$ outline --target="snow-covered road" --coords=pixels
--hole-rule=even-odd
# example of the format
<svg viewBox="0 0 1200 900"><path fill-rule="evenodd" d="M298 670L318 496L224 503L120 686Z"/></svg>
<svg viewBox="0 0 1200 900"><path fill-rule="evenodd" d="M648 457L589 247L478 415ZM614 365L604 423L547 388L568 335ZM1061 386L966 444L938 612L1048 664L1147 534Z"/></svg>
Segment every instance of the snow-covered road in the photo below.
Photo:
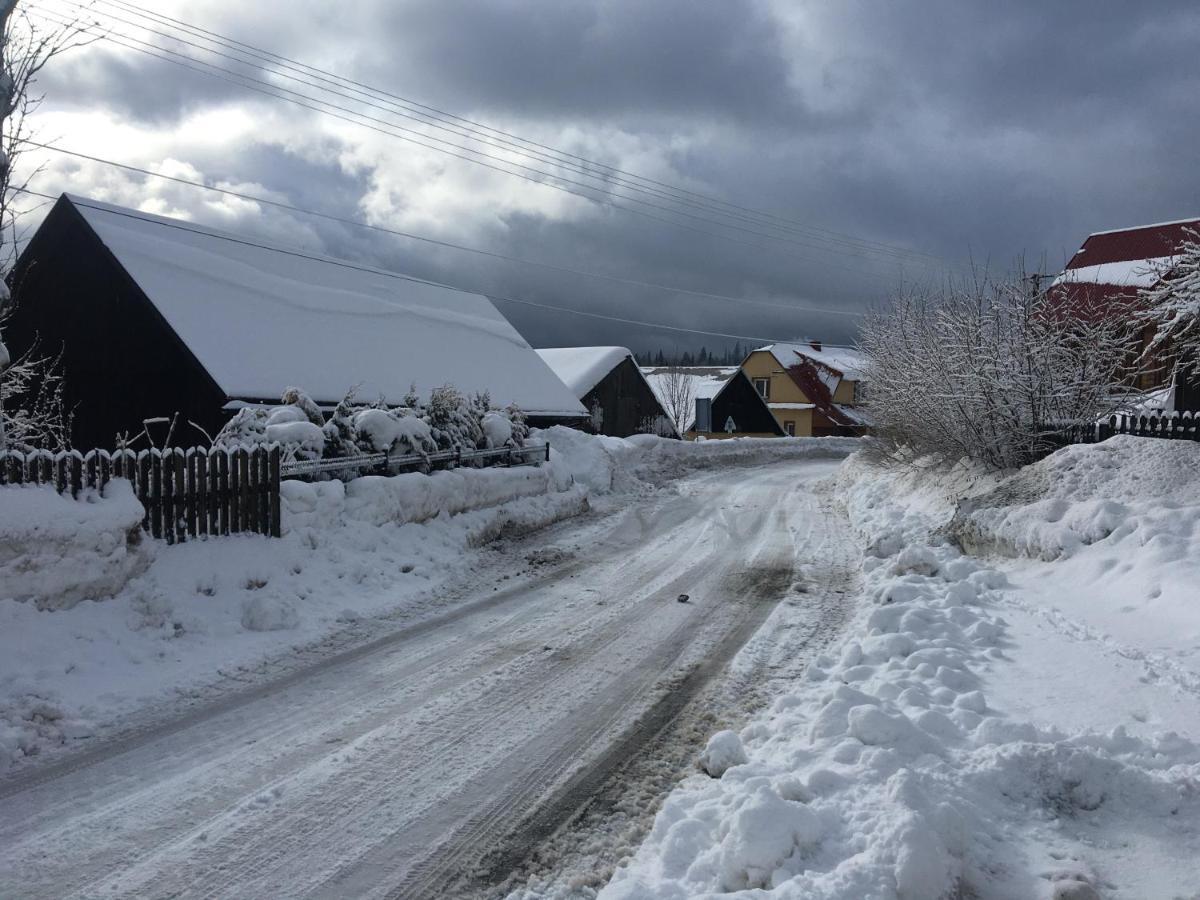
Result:
<svg viewBox="0 0 1200 900"><path fill-rule="evenodd" d="M744 645L796 581L796 568L844 556L851 544L846 524L812 493L813 482L834 470L837 462L794 462L694 475L618 513L526 540L520 548L546 562L534 581L470 596L449 612L109 746L0 783L0 897L151 897L427 897L479 891L475 873L529 844L528 835L545 831L628 753L630 736L672 716ZM817 590L802 595L814 622L843 614ZM771 644L759 638L741 668L778 664Z"/></svg>

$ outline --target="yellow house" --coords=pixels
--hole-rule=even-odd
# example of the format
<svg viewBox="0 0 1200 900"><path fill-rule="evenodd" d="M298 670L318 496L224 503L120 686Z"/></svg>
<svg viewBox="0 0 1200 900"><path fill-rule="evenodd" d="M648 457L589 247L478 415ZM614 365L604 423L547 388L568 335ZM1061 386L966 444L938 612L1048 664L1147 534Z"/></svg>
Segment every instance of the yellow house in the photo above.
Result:
<svg viewBox="0 0 1200 900"><path fill-rule="evenodd" d="M799 436L863 434L869 425L865 415L857 408L861 397L862 373L865 367L863 357L853 350L823 347L821 342L775 343L753 350L742 363L741 368L764 400L786 434Z"/></svg>

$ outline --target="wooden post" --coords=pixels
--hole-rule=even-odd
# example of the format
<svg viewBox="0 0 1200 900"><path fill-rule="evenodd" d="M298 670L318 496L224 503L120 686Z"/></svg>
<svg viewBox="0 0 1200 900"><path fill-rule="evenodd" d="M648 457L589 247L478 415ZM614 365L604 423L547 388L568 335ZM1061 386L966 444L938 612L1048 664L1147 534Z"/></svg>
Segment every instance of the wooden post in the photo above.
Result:
<svg viewBox="0 0 1200 900"><path fill-rule="evenodd" d="M268 457L269 477L269 492L270 513L269 534L273 537L281 537L281 448L276 445L270 448Z"/></svg>
<svg viewBox="0 0 1200 900"><path fill-rule="evenodd" d="M154 536L164 538L169 544L174 543L175 536L173 520L174 488L174 480L171 465L172 457L169 451L161 452L155 451L155 460L157 472L157 509L159 525L159 532Z"/></svg>
<svg viewBox="0 0 1200 900"><path fill-rule="evenodd" d="M153 533L152 526L152 485L151 481L152 457L149 451L141 451L137 456L137 481L136 490L138 498L144 507L145 513L143 521L143 529Z"/></svg>
<svg viewBox="0 0 1200 900"><path fill-rule="evenodd" d="M209 520L208 475L207 467L208 453L204 450L198 450L192 454L191 462L192 468L194 506L196 517L197 535L206 537L209 533Z"/></svg>
<svg viewBox="0 0 1200 900"><path fill-rule="evenodd" d="M227 458L228 474L228 514L226 534L237 533L240 529L240 472L238 464L238 450L229 451Z"/></svg>
<svg viewBox="0 0 1200 900"><path fill-rule="evenodd" d="M39 472L38 479L40 483L47 485L54 485L54 458L52 453L48 450L44 450L39 453Z"/></svg>
<svg viewBox="0 0 1200 900"><path fill-rule="evenodd" d="M251 515L251 498L249 450L242 448L235 453L238 469L238 501L239 505L238 530L242 532L250 531Z"/></svg>
<svg viewBox="0 0 1200 900"><path fill-rule="evenodd" d="M94 489L99 489L98 451L93 449L84 456L83 463L84 467L83 480L83 486Z"/></svg>
<svg viewBox="0 0 1200 900"><path fill-rule="evenodd" d="M99 454L98 464L97 490L102 492L111 478L111 466L112 462L109 452L101 450Z"/></svg>
<svg viewBox="0 0 1200 900"><path fill-rule="evenodd" d="M75 450L69 451L70 489L73 497L78 497L83 485L83 459L81 454Z"/></svg>
<svg viewBox="0 0 1200 900"><path fill-rule="evenodd" d="M182 448L173 448L170 452L171 471L173 476L173 481L172 528L177 540L184 540L187 533L187 510L188 502L185 460Z"/></svg>

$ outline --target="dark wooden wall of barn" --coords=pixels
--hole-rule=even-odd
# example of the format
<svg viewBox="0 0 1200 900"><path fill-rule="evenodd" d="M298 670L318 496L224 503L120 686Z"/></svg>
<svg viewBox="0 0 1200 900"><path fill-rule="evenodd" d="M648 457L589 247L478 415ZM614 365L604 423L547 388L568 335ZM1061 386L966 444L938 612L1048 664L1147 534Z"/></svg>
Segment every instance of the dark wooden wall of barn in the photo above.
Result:
<svg viewBox="0 0 1200 900"><path fill-rule="evenodd" d="M1200 375L1192 374L1182 374L1177 376L1175 388L1175 409L1181 411L1200 412Z"/></svg>
<svg viewBox="0 0 1200 900"><path fill-rule="evenodd" d="M713 433L724 432L726 420L732 416L737 431L746 433L783 435L783 430L748 378L739 369L713 403L712 414Z"/></svg>
<svg viewBox="0 0 1200 900"><path fill-rule="evenodd" d="M652 422L658 417L667 418L660 404L632 359L627 357L615 367L589 392L581 399L584 405L590 412L598 406L601 411L599 433L619 437L626 437L643 430L643 422Z"/></svg>
<svg viewBox="0 0 1200 900"><path fill-rule="evenodd" d="M25 352L37 338L42 354L62 354L67 402L73 413L72 443L77 449L113 448L118 433L138 434L144 419L181 413L174 443L184 446L200 442L200 435L185 422L188 418L214 434L229 416L221 410L224 396L137 287L73 208L60 199L22 257L12 276L15 310L5 329L5 340L14 354Z"/></svg>

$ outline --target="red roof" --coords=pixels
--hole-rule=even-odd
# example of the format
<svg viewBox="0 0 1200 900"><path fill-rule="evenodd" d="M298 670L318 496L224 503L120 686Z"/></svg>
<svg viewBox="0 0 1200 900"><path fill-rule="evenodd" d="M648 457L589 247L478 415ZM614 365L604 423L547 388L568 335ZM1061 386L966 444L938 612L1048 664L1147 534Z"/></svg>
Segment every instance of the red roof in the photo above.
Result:
<svg viewBox="0 0 1200 900"><path fill-rule="evenodd" d="M1115 262L1158 258L1175 254L1187 236L1186 230L1200 230L1200 219L1195 218L1179 221L1091 234L1085 241L1082 247L1065 266L1067 270Z"/></svg>

